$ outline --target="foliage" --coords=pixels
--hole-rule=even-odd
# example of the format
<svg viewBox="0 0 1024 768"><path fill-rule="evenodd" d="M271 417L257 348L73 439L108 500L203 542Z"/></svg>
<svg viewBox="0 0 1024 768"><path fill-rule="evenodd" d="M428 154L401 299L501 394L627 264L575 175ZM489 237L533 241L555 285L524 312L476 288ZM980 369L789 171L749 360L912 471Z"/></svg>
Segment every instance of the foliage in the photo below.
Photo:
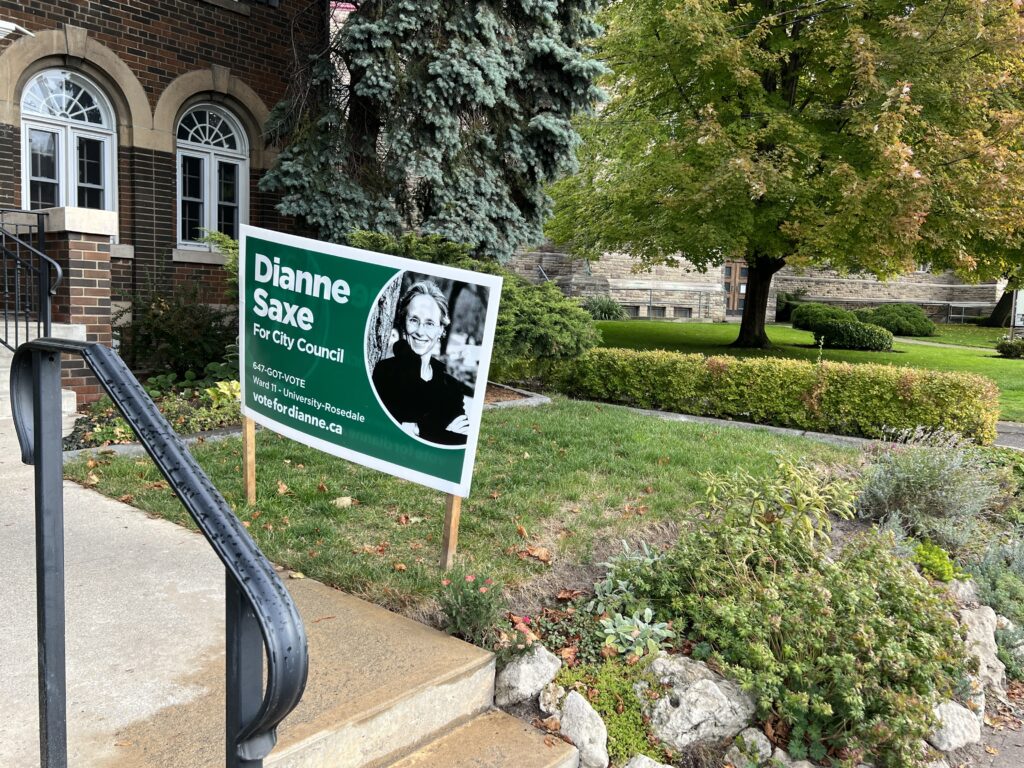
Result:
<svg viewBox="0 0 1024 768"><path fill-rule="evenodd" d="M1024 542L1017 540L993 544L978 561L969 563L967 567L974 578L978 588L979 599L1000 614L1008 618L1019 626L1024 626Z"/></svg>
<svg viewBox="0 0 1024 768"><path fill-rule="evenodd" d="M681 254L699 268L745 258L751 274L740 339L764 306L750 296L767 296L767 282L784 263L820 265L886 277L910 271L919 260L989 278L1012 272L1020 258L1021 221L1014 204L1024 193L1019 41L1023 23L1012 0L954 0L948 3L907 3L885 0L854 4L725 3L718 0L642 0L609 4L600 19L608 33L596 43L599 57L614 71L608 79L610 101L594 117L581 121L580 174L557 183L550 236L591 259L607 252L626 252L646 265L675 262Z"/></svg>
<svg viewBox="0 0 1024 768"><path fill-rule="evenodd" d="M857 309L854 314L861 322L880 326L898 336L911 336L916 337L937 335L937 325L931 321L920 306L913 304L904 304L888 304L873 308Z"/></svg>
<svg viewBox="0 0 1024 768"><path fill-rule="evenodd" d="M627 618L618 613L600 620L600 626L605 638L604 644L613 649L619 654L639 658L647 654L656 654L662 648L668 646L668 641L676 635L665 622L654 622L654 612L648 607L642 611L637 611Z"/></svg>
<svg viewBox="0 0 1024 768"><path fill-rule="evenodd" d="M913 428L919 425L956 431L985 444L995 439L998 416L998 391L992 382L974 374L952 373L868 364L820 363L777 358L708 357L667 352L599 348L588 351L577 360L560 367L550 379L551 384L570 396L621 403L633 406L857 436L881 437L887 428Z"/></svg>
<svg viewBox="0 0 1024 768"><path fill-rule="evenodd" d="M442 580L442 589L438 598L444 617L443 628L449 633L481 647L490 647L496 639L503 610L502 591L490 578L478 578L475 574L456 569Z"/></svg>
<svg viewBox="0 0 1024 768"><path fill-rule="evenodd" d="M499 275L503 281L490 374L493 379L502 380L531 378L542 373L553 363L570 360L599 343L600 337L592 319L577 303L567 298L551 283L532 285L506 268L471 257L467 246L451 242L438 235L421 236L410 232L398 238L386 233L359 231L350 235L350 244L357 247L419 260Z"/></svg>
<svg viewBox="0 0 1024 768"><path fill-rule="evenodd" d="M624 308L610 296L598 295L594 295L586 297L582 304L583 308L596 320L627 320L628 316Z"/></svg>
<svg viewBox="0 0 1024 768"><path fill-rule="evenodd" d="M635 688L640 683L656 694L663 690L648 671L645 662L630 665L614 658L605 663L563 667L554 681L568 690L576 690L587 699L605 722L608 734L607 746L612 765L624 765L635 755L644 754L660 762L668 762L668 757L660 745L649 732Z"/></svg>
<svg viewBox="0 0 1024 768"><path fill-rule="evenodd" d="M1001 504L1003 491L997 474L974 448L956 434L939 430L932 432L918 430L897 435L895 445L879 452L864 472L864 485L857 503L859 516L885 524L890 524L920 539L930 541L956 555L962 553L975 537L979 520L983 514Z"/></svg>
<svg viewBox="0 0 1024 768"><path fill-rule="evenodd" d="M237 317L235 313L204 303L194 289L180 288L168 296L153 294L135 296L132 301L129 321L121 326L121 354L136 367L144 367L164 373L169 371L183 377L190 371L203 371L208 364L222 360L237 336Z"/></svg>
<svg viewBox="0 0 1024 768"><path fill-rule="evenodd" d="M622 545L623 552L600 564L606 571L605 578L594 584L595 597L586 604L586 610L597 615L612 613L629 612L637 607L632 591L630 582L616 575L629 565L636 564L643 566L650 566L660 558L660 554L651 549L646 542L641 542L638 549L632 549L624 539Z"/></svg>
<svg viewBox="0 0 1024 768"><path fill-rule="evenodd" d="M950 696L969 668L948 599L917 574L913 566L894 553L892 536L875 531L850 539L837 555L830 550L825 517L807 516L812 531L805 530L800 504L752 503L762 498L762 485L775 481L753 479L717 484L729 493L709 492L708 519L697 536L684 536L658 563L622 574L662 621L673 621L700 653L738 681L756 700L760 717L781 719L776 733L789 732L788 752L796 759L822 760L826 753L841 751L854 761L906 766L923 766L918 744L931 728L931 708L939 698ZM837 499L847 504L852 497L850 485L819 476L817 491L812 484L804 493L817 500L838 483Z"/></svg>
<svg viewBox="0 0 1024 768"><path fill-rule="evenodd" d="M1024 643L1024 627L1015 626L1011 629L997 629L995 635L997 646L997 656L1005 666L1007 676L1011 679L1020 681L1024 680Z"/></svg>
<svg viewBox="0 0 1024 768"><path fill-rule="evenodd" d="M1024 357L1024 339L1002 339L996 343L996 351L1001 357L1014 359L1018 359Z"/></svg>
<svg viewBox="0 0 1024 768"><path fill-rule="evenodd" d="M856 317L853 312L834 305L824 304L813 302L799 304L792 312L791 319L793 327L800 330L815 331L820 324L826 321L835 320L850 322L856 321Z"/></svg>
<svg viewBox="0 0 1024 768"><path fill-rule="evenodd" d="M942 582L949 582L955 579L963 578L966 574L958 568L944 549L929 542L921 542L916 547L911 561L918 565L924 575L934 580Z"/></svg>
<svg viewBox="0 0 1024 768"><path fill-rule="evenodd" d="M212 246L226 258L223 266L226 273L227 285L227 298L234 300L238 300L238 275L239 241L218 231L207 231L201 241Z"/></svg>
<svg viewBox="0 0 1024 768"><path fill-rule="evenodd" d="M489 5L442 0L414 3L386 0L357 4L332 35L327 50L303 51L289 95L271 112L270 129L288 141L274 168L263 178L261 189L281 194L280 213L299 217L324 239L341 242L355 229L397 232L407 229L440 234L454 241L471 243L476 254L507 259L519 245L541 241L541 225L551 207L542 186L574 168L574 150L579 138L570 121L573 115L590 107L600 94L592 82L603 68L589 57L585 42L599 32L592 19L595 0Z"/></svg>
<svg viewBox="0 0 1024 768"><path fill-rule="evenodd" d="M893 334L887 330L878 326L856 321L827 320L819 324L814 331L815 337L815 342L829 348L876 351L888 351L892 349L893 339Z"/></svg>

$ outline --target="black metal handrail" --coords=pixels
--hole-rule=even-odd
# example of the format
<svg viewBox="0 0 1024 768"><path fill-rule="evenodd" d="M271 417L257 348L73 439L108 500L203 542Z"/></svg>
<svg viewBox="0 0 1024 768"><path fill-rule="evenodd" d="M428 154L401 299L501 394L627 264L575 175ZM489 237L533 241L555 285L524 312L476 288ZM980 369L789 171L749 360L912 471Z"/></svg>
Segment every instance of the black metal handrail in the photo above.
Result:
<svg viewBox="0 0 1024 768"><path fill-rule="evenodd" d="M309 671L305 630L292 599L274 569L136 379L115 352L99 344L49 338L24 343L15 353L11 374L12 408L24 462L36 465L37 549L37 609L40 638L40 709L42 768L66 768L66 715L64 663L63 555L60 423L60 354L81 355L137 435L141 442L225 566L227 577L227 764L229 768L257 768L276 743L276 726L299 704ZM266 686L263 690L262 662L265 649L267 662Z"/></svg>
<svg viewBox="0 0 1024 768"><path fill-rule="evenodd" d="M12 350L28 339L32 322L36 325L36 338L51 335L52 298L63 278L62 270L57 262L45 254L45 212L0 208L0 266L3 292L2 311L4 330L0 343ZM34 218L36 223L24 223L28 218ZM24 339L20 332L24 323Z"/></svg>

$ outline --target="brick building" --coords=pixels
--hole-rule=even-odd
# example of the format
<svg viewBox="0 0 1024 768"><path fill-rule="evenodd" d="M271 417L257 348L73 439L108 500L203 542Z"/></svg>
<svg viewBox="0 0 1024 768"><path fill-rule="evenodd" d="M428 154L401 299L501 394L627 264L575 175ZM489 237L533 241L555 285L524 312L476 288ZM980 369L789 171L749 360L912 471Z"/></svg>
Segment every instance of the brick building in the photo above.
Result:
<svg viewBox="0 0 1024 768"><path fill-rule="evenodd" d="M274 149L265 143L264 126L270 110L284 95L295 52L320 50L326 41L329 3L325 0L0 0L0 33L18 25L0 40L0 202L7 224L19 221L13 210L44 212L47 254L60 262L66 277L54 305L54 321L84 324L88 340L111 342L111 306L142 291L197 286L202 301L223 302L223 256L200 241L204 228L235 234L240 223L280 228L273 200L258 190L258 181L275 159ZM80 401L99 394L78 372L65 371L65 383L77 389Z"/></svg>

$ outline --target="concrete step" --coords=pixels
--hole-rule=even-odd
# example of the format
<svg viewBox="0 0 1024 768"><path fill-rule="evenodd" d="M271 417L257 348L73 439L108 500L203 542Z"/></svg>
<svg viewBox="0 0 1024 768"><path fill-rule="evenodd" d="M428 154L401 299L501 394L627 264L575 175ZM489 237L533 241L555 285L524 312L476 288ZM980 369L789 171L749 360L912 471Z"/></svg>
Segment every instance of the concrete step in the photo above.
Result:
<svg viewBox="0 0 1024 768"><path fill-rule="evenodd" d="M279 743L265 762L266 768L362 768L382 766L489 709L493 702L494 661L492 654L311 580L288 580L287 585L295 598L308 632L310 647L309 685L299 706L279 729ZM110 736L117 757L93 764L105 768L162 768L172 764L199 768L223 766L223 652L196 669L183 670L183 679L206 690L204 694L184 704L166 707L145 721L134 723Z"/></svg>
<svg viewBox="0 0 1024 768"><path fill-rule="evenodd" d="M577 749L556 737L548 737L525 722L496 710L492 710L455 729L397 762L390 764L390 768L579 768L579 755Z"/></svg>
<svg viewBox="0 0 1024 768"><path fill-rule="evenodd" d="M11 359L13 359L13 352L0 344L0 418L8 418L12 416L9 387ZM84 341L86 337L86 326L79 324L71 324L53 323L50 334L54 337ZM77 410L77 403L75 391L64 389L62 393L61 412L65 415L74 414ZM22 342L36 338L37 334L32 330L26 335L23 327L20 336Z"/></svg>

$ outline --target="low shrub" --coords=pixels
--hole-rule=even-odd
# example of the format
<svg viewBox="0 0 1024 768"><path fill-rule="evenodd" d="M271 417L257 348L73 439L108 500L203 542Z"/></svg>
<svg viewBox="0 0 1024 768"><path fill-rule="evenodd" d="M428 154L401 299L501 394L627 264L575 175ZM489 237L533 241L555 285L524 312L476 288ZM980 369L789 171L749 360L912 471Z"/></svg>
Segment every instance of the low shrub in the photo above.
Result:
<svg viewBox="0 0 1024 768"><path fill-rule="evenodd" d="M998 655L1006 667L1008 676L1020 680L1024 679L1024 657L1014 650L1024 645L1024 542L1016 540L992 545L981 559L967 566L977 585L980 602L992 607L997 613L1008 618L1015 626L1014 630L1003 629L996 632Z"/></svg>
<svg viewBox="0 0 1024 768"><path fill-rule="evenodd" d="M897 445L879 452L864 472L864 483L857 503L858 513L861 517L895 527L916 538L932 542L956 555L963 554L975 538L982 515L1004 505L1004 494L998 471L988 466L984 458L958 435L942 431L931 432L918 431L897 436Z"/></svg>
<svg viewBox="0 0 1024 768"><path fill-rule="evenodd" d="M627 320L628 316L624 308L617 302L609 296L589 296L583 301L582 306L591 316L594 320Z"/></svg>
<svg viewBox="0 0 1024 768"><path fill-rule="evenodd" d="M945 550L940 547L929 542L922 542L915 548L912 560L928 578L945 583L966 576L956 565Z"/></svg>
<svg viewBox="0 0 1024 768"><path fill-rule="evenodd" d="M856 321L832 320L825 320L817 325L814 330L815 343L820 344L827 348L872 351L888 351L892 349L893 339L893 334L884 328Z"/></svg>
<svg viewBox="0 0 1024 768"><path fill-rule="evenodd" d="M532 378L544 373L552 364L572 359L600 343L600 335L590 314L576 302L567 298L553 283L531 284L495 262L470 258L468 247L448 241L436 235L422 236L409 233L399 239L387 234L371 232L352 232L347 239L352 246L401 256L427 262L443 264L503 276L503 284L490 375L495 380L511 380Z"/></svg>
<svg viewBox="0 0 1024 768"><path fill-rule="evenodd" d="M1024 339L1002 339L996 343L996 350L999 356L1006 358L1017 359L1024 357Z"/></svg>
<svg viewBox="0 0 1024 768"><path fill-rule="evenodd" d="M879 365L824 362L819 364L782 358L705 357L671 352L597 348L558 368L549 379L550 385L571 396L655 409L872 438L883 437L887 428L940 427L963 434L983 444L995 439L998 416L998 389L992 381L974 374L935 371Z"/></svg>
<svg viewBox="0 0 1024 768"><path fill-rule="evenodd" d="M913 304L888 304L873 308L856 309L855 315L861 322L879 326L898 336L933 336L938 332L935 323L931 321L920 306Z"/></svg>
<svg viewBox="0 0 1024 768"><path fill-rule="evenodd" d="M444 617L443 627L448 633L481 647L490 647L496 640L503 611L502 590L488 578L477 578L476 574L453 570L442 582L442 589L438 598Z"/></svg>
<svg viewBox="0 0 1024 768"><path fill-rule="evenodd" d="M635 598L651 607L657 619L671 621L693 647L695 656L705 657L754 696L760 717L776 719L776 733L787 739L790 756L819 762L828 754L842 754L856 762L906 766L924 765L919 741L930 732L933 703L952 695L970 667L949 599L923 579L910 563L895 552L893 536L875 531L849 539L839 553L833 552L828 537L828 513L848 511L855 494L852 484L805 468L782 465L779 477L768 480L746 476L710 479L705 522L698 536L683 536L671 550L652 564L623 564L614 575L633 584Z"/></svg>
<svg viewBox="0 0 1024 768"><path fill-rule="evenodd" d="M802 330L815 331L818 326L825 321L834 320L850 322L857 321L854 313L836 306L813 302L799 304L792 312L791 317L793 327Z"/></svg>
<svg viewBox="0 0 1024 768"><path fill-rule="evenodd" d="M130 310L130 320L118 327L121 341L121 354L133 368L146 368L163 373L172 372L182 377L189 371L204 371L208 365L223 360L229 347L238 338L237 313L204 303L195 289L179 289L169 296L154 294L140 295L133 298Z"/></svg>

